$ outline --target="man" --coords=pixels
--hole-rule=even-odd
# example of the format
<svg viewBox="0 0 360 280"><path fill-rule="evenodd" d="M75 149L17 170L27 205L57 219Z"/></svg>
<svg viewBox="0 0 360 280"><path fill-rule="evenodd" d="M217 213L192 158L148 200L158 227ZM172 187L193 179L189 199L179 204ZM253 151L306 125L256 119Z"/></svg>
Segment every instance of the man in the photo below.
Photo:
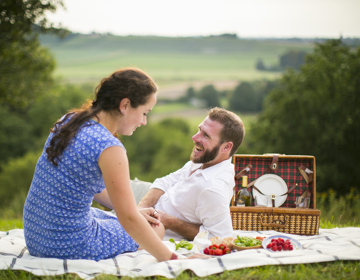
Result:
<svg viewBox="0 0 360 280"><path fill-rule="evenodd" d="M233 193L235 171L230 159L241 144L245 134L244 126L241 120L236 114L221 108L212 108L205 119L199 126L199 130L192 138L194 146L190 159L182 168L162 178L156 179L145 196L138 204L139 208L153 207L157 210L160 220L166 228L165 238L185 239L192 240L199 232L208 231L210 237L216 236L223 237L232 237L232 224L229 206Z"/></svg>

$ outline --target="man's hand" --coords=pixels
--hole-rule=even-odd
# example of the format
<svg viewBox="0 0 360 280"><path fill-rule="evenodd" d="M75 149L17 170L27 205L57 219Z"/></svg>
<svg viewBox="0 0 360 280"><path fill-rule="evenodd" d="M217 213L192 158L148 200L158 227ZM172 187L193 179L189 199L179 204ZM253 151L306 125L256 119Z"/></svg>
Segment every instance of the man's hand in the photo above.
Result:
<svg viewBox="0 0 360 280"><path fill-rule="evenodd" d="M142 208L138 210L146 219L150 224L152 226L156 226L160 225L160 216L158 212L153 208Z"/></svg>

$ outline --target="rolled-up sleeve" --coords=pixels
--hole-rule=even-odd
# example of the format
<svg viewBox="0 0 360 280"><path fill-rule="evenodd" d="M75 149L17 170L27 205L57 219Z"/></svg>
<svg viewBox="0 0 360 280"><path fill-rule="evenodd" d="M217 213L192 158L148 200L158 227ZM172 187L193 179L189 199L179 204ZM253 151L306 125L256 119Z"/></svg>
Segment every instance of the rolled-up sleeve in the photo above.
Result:
<svg viewBox="0 0 360 280"><path fill-rule="evenodd" d="M218 187L216 188L208 188L203 191L199 197L198 201L198 205L196 209L196 216L201 220L202 224L200 227L200 232L205 231L209 231L209 237L219 236L220 237L231 237L233 231L229 205L231 199L231 195L228 190L229 188L224 181L220 180L216 180L213 184L220 184L225 185L223 189Z"/></svg>

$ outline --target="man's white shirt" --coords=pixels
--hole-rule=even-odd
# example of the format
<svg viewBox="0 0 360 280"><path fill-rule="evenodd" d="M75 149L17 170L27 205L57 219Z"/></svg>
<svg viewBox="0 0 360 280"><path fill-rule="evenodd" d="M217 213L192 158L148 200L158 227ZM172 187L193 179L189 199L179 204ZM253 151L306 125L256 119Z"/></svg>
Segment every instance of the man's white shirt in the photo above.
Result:
<svg viewBox="0 0 360 280"><path fill-rule="evenodd" d="M165 212L187 222L195 224L201 224L199 232L205 231L209 231L209 238L214 236L225 237L231 237L233 231L229 205L233 194L233 189L235 185L234 177L235 175L234 166L231 162L231 158L205 169L201 169L202 164L196 164L190 161L185 164L182 168L164 177L155 180L151 187L163 190L165 192L159 199L154 208ZM170 230L166 230L164 240L172 237L176 240L185 238ZM190 175L193 170L194 172Z"/></svg>

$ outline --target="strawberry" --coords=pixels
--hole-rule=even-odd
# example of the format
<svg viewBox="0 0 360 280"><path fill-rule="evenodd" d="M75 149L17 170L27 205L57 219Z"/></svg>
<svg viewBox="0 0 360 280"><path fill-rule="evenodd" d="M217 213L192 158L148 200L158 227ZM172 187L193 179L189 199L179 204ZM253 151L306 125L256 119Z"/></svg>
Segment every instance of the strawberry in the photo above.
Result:
<svg viewBox="0 0 360 280"><path fill-rule="evenodd" d="M222 250L219 248L218 248L214 250L214 255L220 255L218 256L223 255L223 250Z"/></svg>
<svg viewBox="0 0 360 280"><path fill-rule="evenodd" d="M222 251L223 250L226 248L226 245L224 244L220 244L219 247Z"/></svg>
<svg viewBox="0 0 360 280"><path fill-rule="evenodd" d="M223 254L230 254L231 253L231 249L227 247L224 249L223 250Z"/></svg>
<svg viewBox="0 0 360 280"><path fill-rule="evenodd" d="M205 252L203 253L209 255L209 248L206 247L203 252Z"/></svg>
<svg viewBox="0 0 360 280"><path fill-rule="evenodd" d="M214 255L214 250L213 249L209 249L209 255Z"/></svg>
<svg viewBox="0 0 360 280"><path fill-rule="evenodd" d="M211 247L213 250L220 248L218 247L220 246L216 244L212 244Z"/></svg>

